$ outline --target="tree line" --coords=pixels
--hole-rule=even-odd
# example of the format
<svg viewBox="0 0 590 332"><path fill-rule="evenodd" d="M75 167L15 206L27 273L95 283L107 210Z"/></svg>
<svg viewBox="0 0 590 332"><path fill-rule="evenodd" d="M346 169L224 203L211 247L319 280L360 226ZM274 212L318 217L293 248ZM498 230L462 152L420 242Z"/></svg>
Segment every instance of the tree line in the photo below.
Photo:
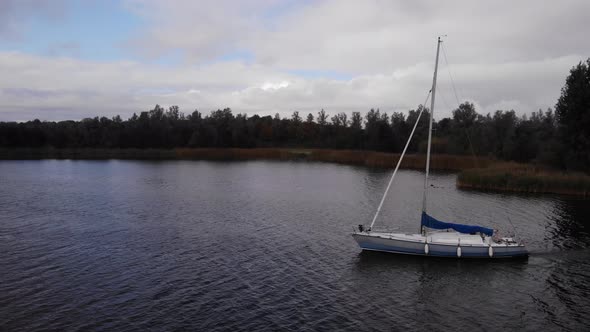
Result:
<svg viewBox="0 0 590 332"><path fill-rule="evenodd" d="M405 113L397 112L389 114L378 109L371 109L363 115L359 112L330 114L323 110L305 115L295 110L289 117L234 114L230 108L219 109L203 115L198 109L186 115L176 105L165 109L157 104L153 109L123 120L120 116L87 118L80 121L64 121L56 122L35 120L22 123L0 122L0 147L107 148L118 148L233 147L244 148L267 147L298 147L371 150L400 153L423 106ZM452 112L452 116L433 122L433 153L485 155L507 160L545 164L561 168L588 171L590 166L590 59L572 68L555 108L520 116L513 110L500 110L484 115L477 113L472 103L465 102ZM425 152L426 147L429 110L425 108L414 137L408 149L409 153Z"/></svg>

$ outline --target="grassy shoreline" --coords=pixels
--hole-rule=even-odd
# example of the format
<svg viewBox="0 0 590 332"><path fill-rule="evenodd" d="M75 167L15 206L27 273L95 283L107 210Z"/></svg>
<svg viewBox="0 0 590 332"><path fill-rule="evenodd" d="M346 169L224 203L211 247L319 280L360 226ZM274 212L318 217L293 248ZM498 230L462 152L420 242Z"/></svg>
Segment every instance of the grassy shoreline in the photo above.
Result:
<svg viewBox="0 0 590 332"><path fill-rule="evenodd" d="M228 148L203 148L149 149L92 149L88 148L76 149L32 148L0 148L0 160L76 159L85 160L125 159L150 160L291 160L304 160L388 168L393 168L399 159L399 154L370 151L354 150L311 149L289 148L256 148L250 149ZM472 157L457 155L433 155L431 161L431 169L456 171L476 167ZM423 169L425 164L425 157L422 153L418 155L406 155L400 167L408 169ZM477 166L486 166L492 163L493 159L485 158L478 158Z"/></svg>
<svg viewBox="0 0 590 332"><path fill-rule="evenodd" d="M510 162L496 163L484 168L479 168L467 169L460 172L457 179L457 187L465 189L487 190L513 192L545 194L556 194L582 197L586 198L590 198L590 176L582 173L568 172L563 172L535 166L527 164L521 164Z"/></svg>
<svg viewBox="0 0 590 332"><path fill-rule="evenodd" d="M325 162L385 168L393 168L399 159L399 154L370 151L317 149L281 148L258 148L250 149L228 148L210 148L144 149L88 149L18 148L12 149L0 148L0 160L29 160L52 159L95 160L119 159L126 160L301 160ZM457 180L457 187L464 189L486 190L529 193L546 193L585 197L590 197L590 176L579 173L566 173L525 164L498 162L490 158L478 157L476 162L470 155L432 155L431 170L460 171ZM415 154L405 156L401 168L423 170L425 163L425 154Z"/></svg>

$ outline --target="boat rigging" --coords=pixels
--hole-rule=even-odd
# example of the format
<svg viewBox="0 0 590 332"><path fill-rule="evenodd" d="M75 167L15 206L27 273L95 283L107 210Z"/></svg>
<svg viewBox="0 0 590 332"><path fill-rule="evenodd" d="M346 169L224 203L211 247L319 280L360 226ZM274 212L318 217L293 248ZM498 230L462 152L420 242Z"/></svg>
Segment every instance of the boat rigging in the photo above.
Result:
<svg viewBox="0 0 590 332"><path fill-rule="evenodd" d="M424 107L420 112L394 170L375 214L369 227L360 226L353 232L352 236L363 250L370 250L401 254L447 257L496 258L524 257L529 255L523 243L517 241L511 237L498 237L493 229L481 226L467 225L445 222L436 219L428 214L428 192L433 118L435 102L438 65L442 38L438 37L435 63L432 86L423 105L430 99L429 126L427 152L420 227L420 232L415 234L407 233L379 232L373 231L373 227L378 217L385 200L422 115Z"/></svg>

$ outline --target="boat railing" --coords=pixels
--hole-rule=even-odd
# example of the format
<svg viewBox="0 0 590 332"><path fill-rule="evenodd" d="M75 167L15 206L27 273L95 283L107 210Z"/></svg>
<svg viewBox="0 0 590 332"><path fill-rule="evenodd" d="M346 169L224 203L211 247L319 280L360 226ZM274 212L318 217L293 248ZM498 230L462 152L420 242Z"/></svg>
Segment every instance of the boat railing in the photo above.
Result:
<svg viewBox="0 0 590 332"><path fill-rule="evenodd" d="M395 231L399 231L400 227L386 227L380 226L378 227L374 227L369 231L377 232L390 233Z"/></svg>
<svg viewBox="0 0 590 332"><path fill-rule="evenodd" d="M379 227L367 228L363 227L362 229L357 226L358 227L353 227L353 233L375 232L384 233L390 233L395 231L399 231L399 227Z"/></svg>

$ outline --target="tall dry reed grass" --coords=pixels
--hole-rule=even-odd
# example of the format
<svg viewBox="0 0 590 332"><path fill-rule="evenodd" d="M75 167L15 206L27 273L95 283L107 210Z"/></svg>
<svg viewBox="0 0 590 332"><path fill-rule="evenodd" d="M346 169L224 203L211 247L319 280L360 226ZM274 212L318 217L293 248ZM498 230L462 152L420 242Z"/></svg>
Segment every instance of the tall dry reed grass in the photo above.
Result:
<svg viewBox="0 0 590 332"><path fill-rule="evenodd" d="M397 163L400 155L396 154L370 151L318 149L280 148L256 148L250 149L228 148L199 148L155 149L104 149L82 148L78 149L32 148L0 148L0 159L190 159L213 160L255 160L259 159L278 160L303 160L338 163L374 167L394 168ZM431 168L438 170L460 170L481 166L486 166L494 161L488 158L478 158L476 163L472 157L456 155L433 155L431 159ZM424 169L426 160L424 155L406 155L400 167L408 169Z"/></svg>
<svg viewBox="0 0 590 332"><path fill-rule="evenodd" d="M399 160L399 154L368 151L348 150L277 148L259 148L249 149L227 148L200 148L196 149L180 148L171 150L163 149L92 149L88 148L76 149L30 148L0 148L0 159L157 159L161 160L176 159L225 160L255 160L259 159L276 160L305 160L389 168L393 168ZM457 179L457 186L461 188L537 193L554 193L590 197L590 176L580 173L566 173L533 165L504 162L498 162L490 158L455 155L433 155L431 159L431 169L440 170L461 171ZM400 167L407 169L423 169L425 165L425 155L406 155Z"/></svg>
<svg viewBox="0 0 590 332"><path fill-rule="evenodd" d="M238 160L254 159L289 160L303 159L305 160L369 166L391 168L395 166L399 159L399 154L368 151L348 150L308 149L258 148L252 149L175 149L178 159ZM476 165L472 157L455 155L433 155L431 159L431 168L439 170L459 170L476 167L478 165L488 165L494 160L487 158L478 158ZM411 169L421 169L425 167L426 159L424 155L406 155L401 165L402 168Z"/></svg>
<svg viewBox="0 0 590 332"><path fill-rule="evenodd" d="M586 197L590 197L590 176L581 173L563 172L529 164L522 164L511 162L505 162L501 163L495 163L485 168L464 169L459 175L457 179L457 187L464 188L507 191L533 193L551 193Z"/></svg>
<svg viewBox="0 0 590 332"><path fill-rule="evenodd" d="M0 148L0 160L26 160L49 159L78 159L85 160L122 159L157 159L161 160L170 159L175 159L176 155L173 150L159 149L120 149L90 148L66 148L62 149L52 148Z"/></svg>

